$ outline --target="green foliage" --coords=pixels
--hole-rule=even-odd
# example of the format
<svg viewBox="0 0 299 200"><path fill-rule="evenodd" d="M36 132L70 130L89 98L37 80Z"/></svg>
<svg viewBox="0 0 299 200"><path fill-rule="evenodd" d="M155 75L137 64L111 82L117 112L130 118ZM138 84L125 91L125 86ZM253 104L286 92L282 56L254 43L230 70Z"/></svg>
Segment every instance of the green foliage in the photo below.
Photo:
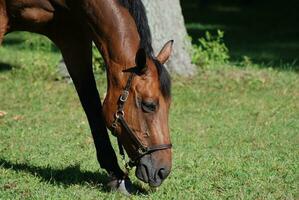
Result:
<svg viewBox="0 0 299 200"><path fill-rule="evenodd" d="M246 56L243 56L241 62L239 64L240 66L245 67L249 67L254 65L250 57Z"/></svg>
<svg viewBox="0 0 299 200"><path fill-rule="evenodd" d="M105 70L105 65L104 60L102 56L99 52L95 45L93 44L92 50L93 54L93 68L95 73L103 73Z"/></svg>
<svg viewBox="0 0 299 200"><path fill-rule="evenodd" d="M210 66L214 64L223 64L228 63L229 58L230 58L228 49L224 43L223 41L224 33L223 31L217 30L217 35L213 36L210 32L205 32L205 37L198 39L198 44L193 45L192 54L192 59L193 63L199 66L204 67Z"/></svg>
<svg viewBox="0 0 299 200"><path fill-rule="evenodd" d="M270 67L275 69L299 71L299 62L293 62L299 59L299 50L298 46L299 42L298 31L298 1L294 0L284 4L279 0L264 0L260 1L256 0L243 0L244 4L240 5L236 0L221 0L202 1L208 4L205 6L195 6L198 1L190 0L184 0L182 4L182 8L185 19L187 29L190 35L195 41L206 31L225 30L225 44L229 45L230 62L239 63L244 55L248 56L255 63L262 67Z"/></svg>

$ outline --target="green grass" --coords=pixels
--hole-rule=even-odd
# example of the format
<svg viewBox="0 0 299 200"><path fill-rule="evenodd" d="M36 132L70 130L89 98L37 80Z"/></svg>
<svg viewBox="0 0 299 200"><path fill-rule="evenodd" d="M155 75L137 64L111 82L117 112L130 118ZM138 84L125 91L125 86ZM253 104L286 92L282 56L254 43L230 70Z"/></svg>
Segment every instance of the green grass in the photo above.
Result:
<svg viewBox="0 0 299 200"><path fill-rule="evenodd" d="M215 66L201 71L192 80L173 77L173 102L171 110L171 132L173 145L173 169L170 176L161 187L154 191L142 184L131 174L134 183L147 190L139 195L133 195L133 199L298 199L299 127L299 76L292 70L277 71L270 68L262 69L258 66L239 67L231 66ZM15 34L10 36L0 51L0 111L6 111L6 115L0 119L0 199L117 199L126 198L119 194L108 192L104 185L107 177L104 171L99 169L88 125L73 86L62 81L56 81L56 65L60 57L57 51L46 48L37 50L23 43L30 35ZM105 91L105 78L101 75L96 75L101 94Z"/></svg>

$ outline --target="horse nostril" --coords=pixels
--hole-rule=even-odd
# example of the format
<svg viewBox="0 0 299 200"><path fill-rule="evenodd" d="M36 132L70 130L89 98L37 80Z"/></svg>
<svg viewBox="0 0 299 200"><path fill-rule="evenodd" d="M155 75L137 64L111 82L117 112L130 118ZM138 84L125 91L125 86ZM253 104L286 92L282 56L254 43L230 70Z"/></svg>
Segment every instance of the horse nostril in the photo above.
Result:
<svg viewBox="0 0 299 200"><path fill-rule="evenodd" d="M136 172L136 176L141 180L147 183L149 182L149 173L148 169L146 165L141 164L137 167Z"/></svg>
<svg viewBox="0 0 299 200"><path fill-rule="evenodd" d="M163 168L162 168L158 171L158 175L161 180L164 180L167 176L168 175L167 171Z"/></svg>

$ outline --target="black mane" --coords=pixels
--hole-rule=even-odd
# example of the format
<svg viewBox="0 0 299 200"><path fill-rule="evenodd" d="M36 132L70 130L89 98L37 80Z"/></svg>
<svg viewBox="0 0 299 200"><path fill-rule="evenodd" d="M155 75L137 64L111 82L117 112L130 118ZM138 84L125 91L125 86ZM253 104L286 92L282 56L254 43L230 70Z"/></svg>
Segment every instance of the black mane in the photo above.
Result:
<svg viewBox="0 0 299 200"><path fill-rule="evenodd" d="M155 58L153 49L152 44L152 38L148 21L145 8L141 0L119 0L120 4L129 10L130 13L133 17L135 21L140 38L140 48L143 48L148 56L153 59L158 71L160 83L160 88L163 95L167 98L171 96L171 79L169 74L165 67Z"/></svg>
<svg viewBox="0 0 299 200"><path fill-rule="evenodd" d="M119 0L120 3L129 10L130 13L133 17L135 21L140 37L141 41L140 44L140 48L143 48L146 52L148 56L152 57L154 56L152 44L152 38L149 26L145 8L141 0Z"/></svg>

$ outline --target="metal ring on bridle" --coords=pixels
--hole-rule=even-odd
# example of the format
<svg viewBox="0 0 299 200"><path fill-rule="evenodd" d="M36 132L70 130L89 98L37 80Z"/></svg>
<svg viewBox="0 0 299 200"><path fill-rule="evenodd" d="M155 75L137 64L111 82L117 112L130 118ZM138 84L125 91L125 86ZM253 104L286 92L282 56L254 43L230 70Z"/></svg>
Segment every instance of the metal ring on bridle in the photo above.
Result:
<svg viewBox="0 0 299 200"><path fill-rule="evenodd" d="M123 118L125 115L125 114L123 110L120 110L116 112L115 115L116 119L118 119L122 116Z"/></svg>
<svg viewBox="0 0 299 200"><path fill-rule="evenodd" d="M124 103L125 102L127 101L129 95L129 91L125 90L123 91L122 92L122 93L120 97L120 101Z"/></svg>

